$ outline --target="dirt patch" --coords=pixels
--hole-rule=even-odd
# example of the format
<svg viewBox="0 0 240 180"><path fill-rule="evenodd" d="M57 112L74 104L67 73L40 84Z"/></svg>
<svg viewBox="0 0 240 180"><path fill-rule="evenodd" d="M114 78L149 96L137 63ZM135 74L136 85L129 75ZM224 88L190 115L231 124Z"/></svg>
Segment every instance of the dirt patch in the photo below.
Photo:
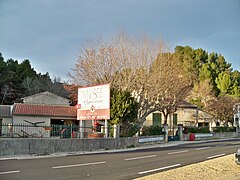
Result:
<svg viewBox="0 0 240 180"><path fill-rule="evenodd" d="M240 180L240 165L237 165L234 161L234 155L232 154L233 155L228 155L223 157L215 158L217 159L208 160L203 162L190 165L159 173L144 177L140 178L137 179L139 180L151 180L155 179L168 180L186 180L186 179L190 180L194 179L209 180Z"/></svg>

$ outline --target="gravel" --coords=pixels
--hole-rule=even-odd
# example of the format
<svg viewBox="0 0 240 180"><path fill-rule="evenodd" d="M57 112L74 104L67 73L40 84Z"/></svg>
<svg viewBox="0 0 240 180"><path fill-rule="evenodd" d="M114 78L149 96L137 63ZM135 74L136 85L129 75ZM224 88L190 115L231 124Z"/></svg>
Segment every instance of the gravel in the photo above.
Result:
<svg viewBox="0 0 240 180"><path fill-rule="evenodd" d="M194 180L198 179L203 180L240 180L240 165L237 165L234 160L234 154L233 154L221 157L190 165L166 171L151 175L136 179L139 180L152 180L156 179L167 180Z"/></svg>

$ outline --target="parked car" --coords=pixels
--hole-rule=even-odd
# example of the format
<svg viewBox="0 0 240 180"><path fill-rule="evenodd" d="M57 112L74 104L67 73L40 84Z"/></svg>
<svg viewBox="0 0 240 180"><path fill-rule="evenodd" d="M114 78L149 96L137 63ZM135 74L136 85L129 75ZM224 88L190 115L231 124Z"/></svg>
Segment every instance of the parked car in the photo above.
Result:
<svg viewBox="0 0 240 180"><path fill-rule="evenodd" d="M235 161L239 166L240 164L240 147L237 152L236 154L235 152Z"/></svg>

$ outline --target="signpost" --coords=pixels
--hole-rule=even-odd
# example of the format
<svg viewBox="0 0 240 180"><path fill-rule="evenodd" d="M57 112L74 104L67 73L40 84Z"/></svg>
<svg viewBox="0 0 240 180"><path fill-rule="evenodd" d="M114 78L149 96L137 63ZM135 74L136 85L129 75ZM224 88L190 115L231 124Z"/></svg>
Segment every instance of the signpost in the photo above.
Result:
<svg viewBox="0 0 240 180"><path fill-rule="evenodd" d="M80 122L80 123L81 128L83 124L82 120L83 121L91 120L95 130L96 130L97 119L98 120L105 120L105 138L107 135L107 126L106 128L107 123L107 119L110 119L110 84L103 84L105 85L100 85L88 87L83 87L78 89L78 97L77 114L77 118ZM82 127L80 130L80 137L83 137L83 131Z"/></svg>

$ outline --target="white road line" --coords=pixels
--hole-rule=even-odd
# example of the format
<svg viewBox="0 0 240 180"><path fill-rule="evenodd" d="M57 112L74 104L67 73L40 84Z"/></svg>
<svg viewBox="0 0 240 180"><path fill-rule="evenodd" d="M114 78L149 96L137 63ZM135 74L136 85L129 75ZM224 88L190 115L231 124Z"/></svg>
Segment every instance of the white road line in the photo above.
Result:
<svg viewBox="0 0 240 180"><path fill-rule="evenodd" d="M210 159L222 156L227 155L224 153L222 154L215 155L213 156L207 157L207 159Z"/></svg>
<svg viewBox="0 0 240 180"><path fill-rule="evenodd" d="M169 155L182 153L188 152L190 150L182 150L184 151L180 151L168 153Z"/></svg>
<svg viewBox="0 0 240 180"><path fill-rule="evenodd" d="M57 166L51 168L55 169L66 168L72 167L87 166L92 165L103 164L107 162L105 161L101 161L103 162L95 162L91 163L79 164L68 165L62 166Z"/></svg>
<svg viewBox="0 0 240 180"><path fill-rule="evenodd" d="M203 150L211 148L212 147L204 147L195 149L196 150Z"/></svg>
<svg viewBox="0 0 240 180"><path fill-rule="evenodd" d="M6 174L19 173L21 171L17 170L16 171L12 171L0 172L0 175Z"/></svg>
<svg viewBox="0 0 240 180"><path fill-rule="evenodd" d="M142 159L154 157L157 155L149 155L151 156L146 156L138 157L123 159L127 161L134 160Z"/></svg>
<svg viewBox="0 0 240 180"><path fill-rule="evenodd" d="M148 173L162 170L167 169L174 167L181 166L181 164L174 164L176 165L172 165L164 167L159 168L146 171L140 172L137 174L144 174Z"/></svg>
<svg viewBox="0 0 240 180"><path fill-rule="evenodd" d="M17 158L0 158L0 161L9 160L17 160Z"/></svg>

